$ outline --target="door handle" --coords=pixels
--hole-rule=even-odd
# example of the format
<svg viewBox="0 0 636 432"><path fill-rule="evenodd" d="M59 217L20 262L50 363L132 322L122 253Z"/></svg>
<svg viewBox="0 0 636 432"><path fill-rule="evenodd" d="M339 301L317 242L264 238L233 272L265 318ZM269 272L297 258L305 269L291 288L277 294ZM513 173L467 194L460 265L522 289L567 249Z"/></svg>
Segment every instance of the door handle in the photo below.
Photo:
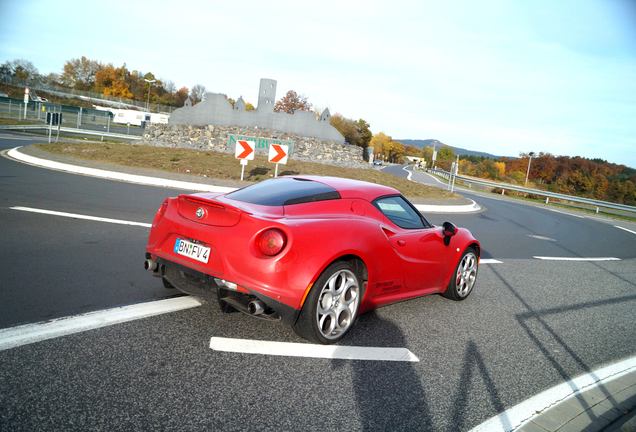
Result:
<svg viewBox="0 0 636 432"><path fill-rule="evenodd" d="M404 246L406 245L406 241L399 239L401 240L397 240L397 244L400 246Z"/></svg>

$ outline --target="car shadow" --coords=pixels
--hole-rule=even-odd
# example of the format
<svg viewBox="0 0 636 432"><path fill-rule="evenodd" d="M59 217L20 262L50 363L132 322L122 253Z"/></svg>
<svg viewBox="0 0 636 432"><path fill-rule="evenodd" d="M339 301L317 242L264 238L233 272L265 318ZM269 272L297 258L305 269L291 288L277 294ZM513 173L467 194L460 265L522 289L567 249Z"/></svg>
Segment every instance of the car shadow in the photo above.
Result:
<svg viewBox="0 0 636 432"><path fill-rule="evenodd" d="M420 378L412 362L398 361L333 360L332 369L351 367L353 389L362 431L411 430L431 430L433 426L428 403ZM372 341L364 335L376 335L375 341L377 346L377 335L382 335L382 346L407 347L403 332L396 324L383 318L373 310L359 317L358 321L344 343L349 344L354 340L356 345L367 345Z"/></svg>

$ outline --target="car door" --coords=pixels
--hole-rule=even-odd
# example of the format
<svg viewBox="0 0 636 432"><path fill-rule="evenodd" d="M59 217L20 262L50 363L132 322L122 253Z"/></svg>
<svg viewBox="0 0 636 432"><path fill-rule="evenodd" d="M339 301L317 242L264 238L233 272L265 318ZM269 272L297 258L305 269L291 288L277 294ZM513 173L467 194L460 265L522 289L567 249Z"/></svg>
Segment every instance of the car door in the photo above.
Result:
<svg viewBox="0 0 636 432"><path fill-rule="evenodd" d="M444 269L451 255L449 247L444 245L444 237L441 228L430 225L408 201L403 196L390 196L377 199L373 204L392 222L392 226L385 226L384 230L391 245L400 259L404 286L406 291L413 295L418 295L439 290L443 286Z"/></svg>

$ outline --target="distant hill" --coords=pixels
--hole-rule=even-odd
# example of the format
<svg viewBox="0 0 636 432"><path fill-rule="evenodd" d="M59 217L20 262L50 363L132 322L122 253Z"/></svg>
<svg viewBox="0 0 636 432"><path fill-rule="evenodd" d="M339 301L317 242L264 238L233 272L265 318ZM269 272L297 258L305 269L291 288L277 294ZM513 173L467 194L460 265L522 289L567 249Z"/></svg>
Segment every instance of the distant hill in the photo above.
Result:
<svg viewBox="0 0 636 432"><path fill-rule="evenodd" d="M421 140L409 139L396 139L395 141L401 142L405 145L408 145L421 148L435 146L437 150L443 147L447 147L451 148L456 155L463 156L478 156L490 158L499 158L499 156L483 152L469 150L461 148L450 146L443 143L437 140L433 139L425 139Z"/></svg>

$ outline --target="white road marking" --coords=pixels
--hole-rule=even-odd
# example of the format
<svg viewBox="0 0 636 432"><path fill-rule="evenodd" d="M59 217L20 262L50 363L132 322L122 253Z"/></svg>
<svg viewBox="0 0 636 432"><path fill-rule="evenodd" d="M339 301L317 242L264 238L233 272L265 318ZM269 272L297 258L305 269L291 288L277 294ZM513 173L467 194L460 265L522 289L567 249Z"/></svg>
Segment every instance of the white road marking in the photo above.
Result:
<svg viewBox="0 0 636 432"><path fill-rule="evenodd" d="M426 213L470 213L480 211L481 207L473 200L470 198L471 204L459 205L439 205L417 204L413 204L418 211Z"/></svg>
<svg viewBox="0 0 636 432"><path fill-rule="evenodd" d="M549 208L541 207L539 208L544 208L544 209L549 211L558 213L562 214L579 218L584 219L586 218L583 216L578 215L561 211Z"/></svg>
<svg viewBox="0 0 636 432"><path fill-rule="evenodd" d="M593 371L553 387L522 402L477 426L470 432L487 432L513 431L528 423L554 405L575 397L585 391L602 386L610 381L616 380L636 370L636 356Z"/></svg>
<svg viewBox="0 0 636 432"><path fill-rule="evenodd" d="M144 303L109 309L73 316L61 318L45 322L29 324L4 329L0 329L0 351L50 339L130 321L201 306L200 301L193 297L185 296L180 297Z"/></svg>
<svg viewBox="0 0 636 432"><path fill-rule="evenodd" d="M147 223L137 222L117 219L105 218L93 216L70 213L41 209L26 207L14 206L16 207L10 207L10 209L21 211L51 215L76 219L80 219L87 220L117 224L137 226L146 227L150 228L152 225Z"/></svg>
<svg viewBox="0 0 636 432"><path fill-rule="evenodd" d="M406 166L402 167L402 169L408 173L407 180L411 181L412 177L412 172L408 170Z"/></svg>
<svg viewBox="0 0 636 432"><path fill-rule="evenodd" d="M11 158L34 166L83 175L138 184L161 187L167 187L195 191L228 193L237 189L235 188L218 186L152 177L109 171L62 163L48 160L27 155L19 151L21 147L16 147L6 152L7 156ZM473 201L472 205L457 206L415 205L419 211L446 213L459 213L479 211L482 208ZM412 173L409 171L409 181Z"/></svg>
<svg viewBox="0 0 636 432"><path fill-rule="evenodd" d="M537 256L533 256L533 258L541 260L567 261L620 261L620 258L612 257L555 257Z"/></svg>
<svg viewBox="0 0 636 432"><path fill-rule="evenodd" d="M354 360L389 361L419 362L419 358L406 348L396 348L374 347L326 345L281 342L212 337L210 341L210 348L216 351L283 356Z"/></svg>
<svg viewBox="0 0 636 432"><path fill-rule="evenodd" d="M636 231L631 230L620 226L614 225L614 227L615 227L622 230L629 232L636 235Z"/></svg>
<svg viewBox="0 0 636 432"><path fill-rule="evenodd" d="M116 180L145 185L182 189L195 191L212 192L219 192L226 193L237 189L234 188L218 186L174 180L130 174L85 167L52 161L27 155L18 150L22 147L17 147L8 151L7 155L11 158L33 165L71 173L85 175L112 180Z"/></svg>
<svg viewBox="0 0 636 432"><path fill-rule="evenodd" d="M528 237L537 239L542 240L556 242L556 240L552 238L538 235L535 235L529 234Z"/></svg>
<svg viewBox="0 0 636 432"><path fill-rule="evenodd" d="M496 264L503 263L502 261L495 259L480 259L479 262L481 264Z"/></svg>

